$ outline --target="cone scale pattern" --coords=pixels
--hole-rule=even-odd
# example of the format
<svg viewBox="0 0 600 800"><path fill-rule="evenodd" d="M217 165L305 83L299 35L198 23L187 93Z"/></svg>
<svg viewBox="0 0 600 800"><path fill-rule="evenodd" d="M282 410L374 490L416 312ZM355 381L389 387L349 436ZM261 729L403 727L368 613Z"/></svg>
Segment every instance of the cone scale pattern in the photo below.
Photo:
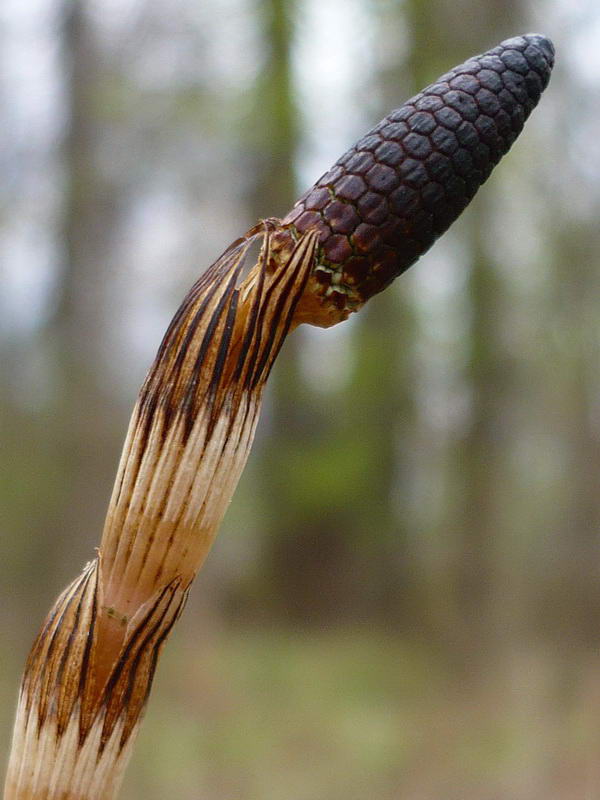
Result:
<svg viewBox="0 0 600 800"><path fill-rule="evenodd" d="M389 115L364 136L300 199L282 223L298 234L317 228L320 246L315 277L323 292L340 310L354 310L380 291L418 259L462 212L517 137L549 80L555 53L550 41L537 33L512 38L450 71Z"/></svg>

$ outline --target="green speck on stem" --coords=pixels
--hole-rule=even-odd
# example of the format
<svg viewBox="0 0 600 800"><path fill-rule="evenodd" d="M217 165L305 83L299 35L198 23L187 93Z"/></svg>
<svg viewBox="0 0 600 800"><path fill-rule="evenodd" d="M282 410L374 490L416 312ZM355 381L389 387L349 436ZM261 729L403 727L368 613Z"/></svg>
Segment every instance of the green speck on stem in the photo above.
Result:
<svg viewBox="0 0 600 800"><path fill-rule="evenodd" d="M105 607L106 613L111 619L115 619L119 621L122 626L126 625L128 621L127 616L120 613L113 607Z"/></svg>

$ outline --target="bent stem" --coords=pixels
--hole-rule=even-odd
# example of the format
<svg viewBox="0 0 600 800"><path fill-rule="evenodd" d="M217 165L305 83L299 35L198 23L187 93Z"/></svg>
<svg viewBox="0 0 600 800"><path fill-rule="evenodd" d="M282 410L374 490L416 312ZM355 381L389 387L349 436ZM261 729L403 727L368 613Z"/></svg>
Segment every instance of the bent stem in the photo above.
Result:
<svg viewBox="0 0 600 800"><path fill-rule="evenodd" d="M245 463L255 431L264 384L287 333L295 323L294 314L314 263L317 235L314 231L295 241L269 219L229 249L194 285L173 319L138 398L126 438L98 555L58 598L31 650L22 682L5 793L5 799L106 800L116 797L149 693L160 650L184 606L191 582L207 555ZM256 239L263 239L257 264L242 278L246 255Z"/></svg>

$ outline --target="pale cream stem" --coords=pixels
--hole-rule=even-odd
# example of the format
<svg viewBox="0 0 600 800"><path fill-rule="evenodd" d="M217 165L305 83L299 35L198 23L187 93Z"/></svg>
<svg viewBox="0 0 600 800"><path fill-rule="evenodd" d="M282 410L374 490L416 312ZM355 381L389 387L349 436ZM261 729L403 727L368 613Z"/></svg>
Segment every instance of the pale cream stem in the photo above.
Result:
<svg viewBox="0 0 600 800"><path fill-rule="evenodd" d="M282 342L292 325L295 308L306 286L315 258L317 234L313 231L296 242L269 220L226 252L194 286L170 325L134 410L113 490L98 556L58 599L31 651L22 683L4 800L111 800L116 797L146 702L160 650L184 606L190 582L205 559L247 459L256 426L264 384ZM260 236L264 242L257 265L243 281L239 278L249 246Z"/></svg>

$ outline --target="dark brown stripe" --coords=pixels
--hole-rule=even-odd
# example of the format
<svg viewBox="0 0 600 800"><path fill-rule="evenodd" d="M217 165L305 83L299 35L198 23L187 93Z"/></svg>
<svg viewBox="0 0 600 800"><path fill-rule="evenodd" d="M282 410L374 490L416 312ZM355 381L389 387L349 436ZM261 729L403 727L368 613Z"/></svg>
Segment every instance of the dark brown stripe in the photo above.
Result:
<svg viewBox="0 0 600 800"><path fill-rule="evenodd" d="M56 677L56 667L52 664L55 647L63 634L62 625L72 605L76 601L81 584L87 579L84 572L76 581L72 591L61 612L58 617L47 648L42 659L43 646L36 653L32 652L25 671L34 683L40 677L38 721L38 734L47 718L48 711L54 701L55 692L50 688L54 685L56 689L60 689ZM38 641L42 643L38 636ZM31 668L30 676L28 673Z"/></svg>
<svg viewBox="0 0 600 800"><path fill-rule="evenodd" d="M222 337L221 338L213 372L208 387L209 400L211 407L211 413L209 417L206 438L211 439L217 421L221 413L223 406L224 397L219 405L215 406L218 391L223 375L223 370L231 341L239 299L239 292L236 290L232 296L230 303Z"/></svg>
<svg viewBox="0 0 600 800"><path fill-rule="evenodd" d="M175 589L172 596L168 602L163 613L140 645L131 663L127 683L127 687L123 695L123 706L127 711L128 723L124 727L120 742L120 750L124 746L139 715L146 703L150 692L158 658L158 649L168 636L179 616L187 597L187 591L183 596L178 608L168 624L157 638L156 642L151 642L163 626L164 620L172 609L172 604L175 597ZM138 671L143 658L148 658L149 664L146 675L141 677L145 684L143 694L135 708L130 708L136 683L139 679Z"/></svg>
<svg viewBox="0 0 600 800"><path fill-rule="evenodd" d="M249 322L233 376L233 383L237 384L240 380L245 366L252 357L249 352L256 340L256 333L258 321L260 316L261 304L266 276L266 267L263 262L259 273L259 277L251 310L249 317Z"/></svg>
<svg viewBox="0 0 600 800"><path fill-rule="evenodd" d="M301 284L297 288L294 294L283 326L280 330L280 335L276 345L271 347L271 356L268 362L266 370L264 367L261 372L261 379L265 381L268 377L275 360L288 334L293 318L296 307L306 287L311 270L307 270ZM281 296L285 300L285 294Z"/></svg>
<svg viewBox="0 0 600 800"><path fill-rule="evenodd" d="M150 610L135 630L123 650L115 669L109 679L104 693L102 706L106 707L106 715L103 727L99 749L99 757L105 747L124 708L129 718L128 700L133 689L133 683L128 684L128 690L120 697L114 698L114 693L121 679L125 677L125 673L138 665L141 657L146 651L147 644L159 629L170 609L172 600L179 586L180 579L175 577L163 590ZM154 615L167 595L171 595L155 624L147 635L142 638L144 632L152 620ZM141 704L135 711L133 724L137 718L142 708ZM113 699L117 701L117 707L115 711L111 708ZM129 733L134 725L129 725ZM139 646L136 651L139 639Z"/></svg>
<svg viewBox="0 0 600 800"><path fill-rule="evenodd" d="M189 437L197 411L198 400L196 391L200 378L206 355L213 342L214 333L217 328L226 305L231 299L231 294L235 289L235 284L240 273L241 263L231 276L215 309L208 324L201 343L186 391L182 407L185 417L184 443Z"/></svg>
<svg viewBox="0 0 600 800"><path fill-rule="evenodd" d="M79 742L81 747L84 742L90 728L92 720L92 713L93 699L88 695L93 688L90 682L91 677L90 673L91 655L93 646L97 620L98 606L98 575L99 563L96 559L96 566L94 572L95 578L94 591L94 595L92 603L90 625L82 658L78 693L82 700L80 719Z"/></svg>
<svg viewBox="0 0 600 800"><path fill-rule="evenodd" d="M57 724L58 736L62 735L68 723L72 709L79 694L74 692L68 685L64 685L63 679L65 668L70 656L74 641L80 633L80 624L81 610L89 582L90 576L89 571L82 586L74 618L56 673L54 681L59 692L56 704Z"/></svg>
<svg viewBox="0 0 600 800"><path fill-rule="evenodd" d="M276 303L272 316L272 321L269 327L269 334L259 362L251 379L251 388L255 389L259 382L263 379L263 370L268 359L278 330L281 322L281 313L283 308L288 300L286 289L293 285L297 279L298 274L305 265L303 258L307 256L310 242L305 239L294 248L290 261L297 257L298 263L292 272L282 269L269 288L267 294L267 300L263 308L265 314L272 297L281 282L283 284L282 291ZM305 275L300 288L295 294L295 301L292 305L292 314L305 286L308 278L309 270L305 269ZM268 373L264 377L266 379Z"/></svg>

